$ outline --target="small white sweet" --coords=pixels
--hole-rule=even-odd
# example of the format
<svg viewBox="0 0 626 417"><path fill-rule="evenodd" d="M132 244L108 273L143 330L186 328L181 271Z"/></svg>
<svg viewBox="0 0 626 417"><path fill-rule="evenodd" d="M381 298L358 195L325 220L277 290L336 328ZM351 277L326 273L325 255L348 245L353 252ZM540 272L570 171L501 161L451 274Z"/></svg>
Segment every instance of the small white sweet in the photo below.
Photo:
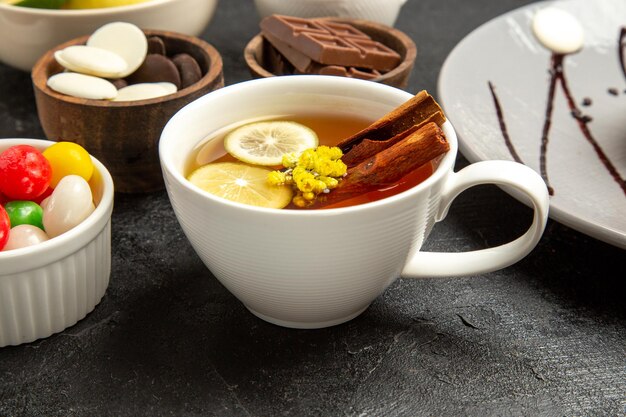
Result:
<svg viewBox="0 0 626 417"><path fill-rule="evenodd" d="M36 245L49 239L46 233L38 227L27 224L21 224L12 228L9 235L9 238L4 248L5 251Z"/></svg>
<svg viewBox="0 0 626 417"><path fill-rule="evenodd" d="M87 46L96 47L110 51L122 57L127 62L127 69L121 73L122 78L134 72L142 63L147 55L148 43L145 35L141 29L131 23L121 22L112 22L101 27L94 32L86 42Z"/></svg>
<svg viewBox="0 0 626 417"><path fill-rule="evenodd" d="M60 180L50 197L43 211L43 223L45 231L50 238L55 237L71 229L79 224L84 220L95 210L91 189L87 181L78 175L67 175Z"/></svg>
<svg viewBox="0 0 626 417"><path fill-rule="evenodd" d="M49 200L50 196L49 196L45 198L39 204L43 211L45 208Z"/></svg>
<svg viewBox="0 0 626 417"><path fill-rule="evenodd" d="M155 84L161 87L167 91L167 94L172 94L178 91L178 89L175 84L168 82L157 82L153 84Z"/></svg>
<svg viewBox="0 0 626 417"><path fill-rule="evenodd" d="M95 76L110 78L119 78L126 72L128 65L123 57L113 52L100 48L83 45L73 45L55 53L55 59L62 65L69 70Z"/></svg>
<svg viewBox="0 0 626 417"><path fill-rule="evenodd" d="M57 62L58 63L62 66L68 70L69 66L71 66L71 64L64 60L62 54L63 50L59 50L54 53L54 57Z"/></svg>
<svg viewBox="0 0 626 417"><path fill-rule="evenodd" d="M60 93L76 97L88 99L114 99L117 95L117 89L112 83L104 79L88 75L69 72L63 72L49 77L47 84L49 88Z"/></svg>
<svg viewBox="0 0 626 417"><path fill-rule="evenodd" d="M155 83L140 83L127 86L120 89L114 101L132 101L141 100L159 97L175 93L178 90L174 84L166 82L159 82Z"/></svg>
<svg viewBox="0 0 626 417"><path fill-rule="evenodd" d="M559 54L569 54L577 52L583 47L584 39L583 29L579 21L571 14L563 10L552 7L548 7L537 11L532 20L532 31L542 45L553 52Z"/></svg>

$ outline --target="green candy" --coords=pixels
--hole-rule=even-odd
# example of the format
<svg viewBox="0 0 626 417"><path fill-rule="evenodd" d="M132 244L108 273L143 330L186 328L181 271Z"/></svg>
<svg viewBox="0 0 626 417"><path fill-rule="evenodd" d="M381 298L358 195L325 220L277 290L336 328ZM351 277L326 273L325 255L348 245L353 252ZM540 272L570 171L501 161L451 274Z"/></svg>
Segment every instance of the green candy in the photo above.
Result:
<svg viewBox="0 0 626 417"><path fill-rule="evenodd" d="M43 210L37 203L30 201L12 201L5 204L5 209L9 216L11 227L12 228L18 225L25 224L32 225L44 230L44 227L42 222Z"/></svg>

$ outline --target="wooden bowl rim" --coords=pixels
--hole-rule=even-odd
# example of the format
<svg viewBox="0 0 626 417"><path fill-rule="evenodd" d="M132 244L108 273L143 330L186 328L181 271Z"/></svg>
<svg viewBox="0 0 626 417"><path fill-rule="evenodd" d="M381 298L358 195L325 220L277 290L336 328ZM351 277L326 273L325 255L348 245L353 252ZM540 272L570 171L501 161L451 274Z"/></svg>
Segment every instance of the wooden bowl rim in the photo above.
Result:
<svg viewBox="0 0 626 417"><path fill-rule="evenodd" d="M393 69L379 77L372 79L368 81L380 82L396 76L409 69L413 65L417 55L417 48L413 40L403 32L399 30L389 26L368 20L336 17L323 17L318 19L333 21L334 22L351 24L361 31L367 32L362 28L373 28L387 32L400 41L406 47L406 53L401 63ZM262 45L263 41L263 37L260 32L249 41L244 50L244 59L249 67L257 74L266 77L279 76L268 71L257 61L255 53Z"/></svg>
<svg viewBox="0 0 626 417"><path fill-rule="evenodd" d="M205 75L197 82L172 94L160 97L142 100L128 101L95 100L75 97L56 92L47 86L47 80L46 71L50 64L55 60L54 53L70 46L84 44L91 35L85 35L66 42L48 51L37 61L32 70L31 75L33 84L38 90L54 99L68 103L86 106L109 108L128 107L137 107L157 104L179 99L202 90L216 81L223 74L223 63L220 53L209 43L196 37L173 32L160 30L142 29L146 36L156 36L173 39L195 45L208 57L211 65Z"/></svg>

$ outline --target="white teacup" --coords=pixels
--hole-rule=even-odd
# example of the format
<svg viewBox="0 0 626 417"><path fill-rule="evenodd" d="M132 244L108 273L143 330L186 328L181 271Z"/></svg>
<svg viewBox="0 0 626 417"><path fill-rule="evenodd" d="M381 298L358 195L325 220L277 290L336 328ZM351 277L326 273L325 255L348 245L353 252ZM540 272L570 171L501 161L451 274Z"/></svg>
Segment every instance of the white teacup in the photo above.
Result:
<svg viewBox="0 0 626 417"><path fill-rule="evenodd" d="M394 25L401 8L407 0L295 0L255 0L255 5L260 16L263 18L272 14L281 14L306 18L332 16L370 20L390 26Z"/></svg>
<svg viewBox="0 0 626 417"><path fill-rule="evenodd" d="M261 208L232 202L201 191L185 179L185 170L195 148L210 134L232 124L262 117L325 111L337 114L357 114L375 120L412 97L410 93L381 84L347 78L303 75L261 79L232 85L204 96L183 108L165 126L160 141L159 152L167 191L178 220L195 250L216 278L253 313L264 320L283 326L299 328L319 328L339 324L357 316L399 276L410 278L475 275L503 268L518 261L531 251L542 235L548 215L548 196L545 184L535 172L524 165L507 161L492 161L475 163L454 174L453 169L458 146L455 131L449 121L443 127L451 149L441 160L431 176L414 188L379 201L349 207L323 210L282 210ZM534 221L526 233L510 243L488 249L461 253L419 252L434 223L443 219L452 200L465 189L485 182L512 187L527 197L534 208Z"/></svg>

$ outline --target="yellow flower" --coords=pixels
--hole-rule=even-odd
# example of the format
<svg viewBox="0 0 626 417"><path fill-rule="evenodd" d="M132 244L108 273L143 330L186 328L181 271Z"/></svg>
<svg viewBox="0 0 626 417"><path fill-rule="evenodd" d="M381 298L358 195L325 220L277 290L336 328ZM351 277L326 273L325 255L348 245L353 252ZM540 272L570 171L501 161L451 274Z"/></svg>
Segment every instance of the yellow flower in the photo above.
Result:
<svg viewBox="0 0 626 417"><path fill-rule="evenodd" d="M283 155L282 160L282 165L286 168L292 168L296 167L297 164L299 159L298 155L295 153L288 153Z"/></svg>
<svg viewBox="0 0 626 417"><path fill-rule="evenodd" d="M335 178L324 176L320 176L319 179L321 181L326 185L326 188L331 189L336 188L339 183L339 181Z"/></svg>
<svg viewBox="0 0 626 417"><path fill-rule="evenodd" d="M278 171L273 171L268 174L268 176L267 180L270 185L277 185L275 186L283 185L287 182L286 175L284 172Z"/></svg>
<svg viewBox="0 0 626 417"><path fill-rule="evenodd" d="M347 172L347 167L340 159L343 155L342 151L337 147L321 146L305 150L299 156L293 153L283 155L282 162L288 172L274 171L268 175L268 183L275 185L292 184L297 192L292 201L297 207L305 207L312 204L319 194L337 187L341 179Z"/></svg>

